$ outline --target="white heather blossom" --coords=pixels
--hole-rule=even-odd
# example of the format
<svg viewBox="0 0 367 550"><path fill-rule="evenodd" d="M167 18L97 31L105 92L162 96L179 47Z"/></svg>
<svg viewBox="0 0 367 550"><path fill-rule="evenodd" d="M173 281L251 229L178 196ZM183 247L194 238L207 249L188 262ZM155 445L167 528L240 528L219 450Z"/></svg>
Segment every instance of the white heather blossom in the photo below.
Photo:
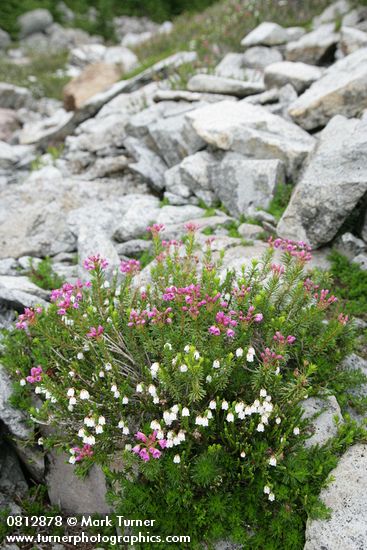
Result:
<svg viewBox="0 0 367 550"><path fill-rule="evenodd" d="M212 376L210 375L209 374L206 378L206 382L209 383L213 382L212 381Z"/></svg>
<svg viewBox="0 0 367 550"><path fill-rule="evenodd" d="M153 398L153 402L154 404L158 404L159 402L160 401L158 396L156 396Z"/></svg>
<svg viewBox="0 0 367 550"><path fill-rule="evenodd" d="M263 491L264 493L269 495L271 491L270 487L266 485L265 485L263 489Z"/></svg>
<svg viewBox="0 0 367 550"><path fill-rule="evenodd" d="M159 430L156 435L157 439L160 440L164 439L164 432L161 430Z"/></svg>
<svg viewBox="0 0 367 550"><path fill-rule="evenodd" d="M214 360L213 363L212 367L216 369L220 368L220 361L218 360Z"/></svg>
<svg viewBox="0 0 367 550"><path fill-rule="evenodd" d="M78 432L78 437L83 438L85 437L85 431L82 427Z"/></svg>
<svg viewBox="0 0 367 550"><path fill-rule="evenodd" d="M195 350L194 355L195 360L198 360L200 358L200 354L197 350L196 352Z"/></svg>
<svg viewBox="0 0 367 550"><path fill-rule="evenodd" d="M276 376L277 375L280 374L280 367L278 366L275 371Z"/></svg>
<svg viewBox="0 0 367 550"><path fill-rule="evenodd" d="M69 405L73 406L74 405L78 402L77 401L75 397L71 397L69 401Z"/></svg>
<svg viewBox="0 0 367 550"><path fill-rule="evenodd" d="M80 399L83 400L88 400L90 397L90 395L88 391L86 390L81 390L80 395Z"/></svg>
<svg viewBox="0 0 367 550"><path fill-rule="evenodd" d="M159 367L160 366L158 362L154 362L151 366L150 369L152 376L152 377L156 377L157 373L158 373Z"/></svg>
<svg viewBox="0 0 367 550"><path fill-rule="evenodd" d="M71 464L75 464L76 460L76 458L73 454L71 457L70 455L69 462Z"/></svg>
<svg viewBox="0 0 367 550"><path fill-rule="evenodd" d="M178 358L177 356L173 358L171 362L173 367L174 366L175 366L177 362Z"/></svg>
<svg viewBox="0 0 367 550"><path fill-rule="evenodd" d="M228 406L228 402L224 400L225 401L223 401L221 406L222 410L228 410L229 404Z"/></svg>
<svg viewBox="0 0 367 550"><path fill-rule="evenodd" d="M156 394L156 387L152 384L150 384L148 388L148 392L151 396L155 396Z"/></svg>
<svg viewBox="0 0 367 550"><path fill-rule="evenodd" d="M256 399L253 404L253 406L257 409L260 405L260 401L257 399Z"/></svg>
<svg viewBox="0 0 367 550"><path fill-rule="evenodd" d="M27 385L26 384L26 380L25 379L21 379L20 381L20 385L23 386Z"/></svg>
<svg viewBox="0 0 367 550"><path fill-rule="evenodd" d="M243 450L240 454L241 459L242 458L245 458L246 456L246 454Z"/></svg>
<svg viewBox="0 0 367 550"><path fill-rule="evenodd" d="M252 362L254 361L255 351L253 347L249 347L246 358L247 362Z"/></svg>
<svg viewBox="0 0 367 550"><path fill-rule="evenodd" d="M136 387L136 392L138 393L142 393L143 391L143 386L142 384L138 384Z"/></svg>
<svg viewBox="0 0 367 550"><path fill-rule="evenodd" d="M95 437L91 435L90 436L86 436L83 438L83 442L84 444L95 445Z"/></svg>
<svg viewBox="0 0 367 550"><path fill-rule="evenodd" d="M177 404L173 406L172 405L171 411L175 414L177 414L179 412L179 408Z"/></svg>
<svg viewBox="0 0 367 550"><path fill-rule="evenodd" d="M265 399L267 402L270 402L272 399L271 395L267 395Z"/></svg>
<svg viewBox="0 0 367 550"><path fill-rule="evenodd" d="M295 427L293 430L293 434L295 435L299 435L300 434L300 430L299 427Z"/></svg>
<svg viewBox="0 0 367 550"><path fill-rule="evenodd" d="M167 343L164 344L164 349L167 349L171 351L172 350L172 346L171 344L167 342Z"/></svg>
<svg viewBox="0 0 367 550"><path fill-rule="evenodd" d="M267 392L264 388L260 390L260 397L265 397L267 396Z"/></svg>
<svg viewBox="0 0 367 550"><path fill-rule="evenodd" d="M242 413L242 412L244 409L244 403L242 402L238 402L240 403L236 403L235 408L235 412L238 414Z"/></svg>
<svg viewBox="0 0 367 550"><path fill-rule="evenodd" d="M71 378L75 377L75 372L73 371L69 371L68 376L69 374L70 379Z"/></svg>
<svg viewBox="0 0 367 550"><path fill-rule="evenodd" d="M103 284L104 289L105 288L109 288L110 287L110 283L107 281L106 280Z"/></svg>
<svg viewBox="0 0 367 550"><path fill-rule="evenodd" d="M264 425L263 423L259 423L256 429L259 432L264 432Z"/></svg>
<svg viewBox="0 0 367 550"><path fill-rule="evenodd" d="M180 372L185 373L183 372L187 372L188 368L186 364L182 364L179 368Z"/></svg>
<svg viewBox="0 0 367 550"><path fill-rule="evenodd" d="M96 434L100 434L103 433L103 426L99 425L97 425L95 429Z"/></svg>
<svg viewBox="0 0 367 550"><path fill-rule="evenodd" d="M112 370L112 365L110 363L106 363L104 367L106 371L108 371Z"/></svg>
<svg viewBox="0 0 367 550"><path fill-rule="evenodd" d="M238 357L239 358L243 356L243 350L242 348L238 348L236 351L236 357Z"/></svg>
<svg viewBox="0 0 367 550"><path fill-rule="evenodd" d="M122 400L122 404L126 405L127 403L128 405L129 400L130 399L126 396L124 396Z"/></svg>
<svg viewBox="0 0 367 550"><path fill-rule="evenodd" d="M261 418L261 422L264 424L268 424L268 415L262 415Z"/></svg>
<svg viewBox="0 0 367 550"><path fill-rule="evenodd" d="M228 413L226 417L227 422L232 422L234 421L234 417L233 413Z"/></svg>
<svg viewBox="0 0 367 550"><path fill-rule="evenodd" d="M98 419L98 424L103 426L104 425L106 424L106 420L104 416L100 416Z"/></svg>
<svg viewBox="0 0 367 550"><path fill-rule="evenodd" d="M206 416L208 419L212 419L213 417L212 413L209 409L206 414Z"/></svg>
<svg viewBox="0 0 367 550"><path fill-rule="evenodd" d="M37 442L39 446L42 446L44 442L44 439L41 437L40 437Z"/></svg>
<svg viewBox="0 0 367 550"><path fill-rule="evenodd" d="M75 389L73 388L69 388L67 392L67 396L69 397L73 397L75 394Z"/></svg>
<svg viewBox="0 0 367 550"><path fill-rule="evenodd" d="M89 344L87 343L85 343L83 347L84 352L85 351L89 351L90 349Z"/></svg>
<svg viewBox="0 0 367 550"><path fill-rule="evenodd" d="M84 420L84 424L88 427L94 427L95 425L95 420L91 417L85 417Z"/></svg>
<svg viewBox="0 0 367 550"><path fill-rule="evenodd" d="M209 407L212 410L216 409L216 403L213 399L211 402L210 400Z"/></svg>
<svg viewBox="0 0 367 550"><path fill-rule="evenodd" d="M114 393L117 391L117 387L115 384L111 386L111 392Z"/></svg>
<svg viewBox="0 0 367 550"><path fill-rule="evenodd" d="M183 408L181 413L182 417L186 417L190 416L190 413L188 408L186 407Z"/></svg>
<svg viewBox="0 0 367 550"><path fill-rule="evenodd" d="M161 427L159 422L156 420L152 420L150 424L150 428L153 430L160 430Z"/></svg>
<svg viewBox="0 0 367 550"><path fill-rule="evenodd" d="M178 454L174 456L173 461L174 463L179 464L181 461L180 454L179 456Z"/></svg>
<svg viewBox="0 0 367 550"><path fill-rule="evenodd" d="M184 351L187 353L189 353L190 349L190 347L191 346L187 345L184 347Z"/></svg>
<svg viewBox="0 0 367 550"><path fill-rule="evenodd" d="M271 456L270 460L269 461L269 465L275 467L277 464L277 460L275 456Z"/></svg>
<svg viewBox="0 0 367 550"><path fill-rule="evenodd" d="M106 377L105 376L105 375L104 371L100 371L99 373L99 377L102 378Z"/></svg>
<svg viewBox="0 0 367 550"><path fill-rule="evenodd" d="M275 496L274 493L271 492L268 496L268 500L270 501L274 501L275 500Z"/></svg>
<svg viewBox="0 0 367 550"><path fill-rule="evenodd" d="M114 396L117 400L120 396L120 393L121 392L117 391L115 393L114 391Z"/></svg>
<svg viewBox="0 0 367 550"><path fill-rule="evenodd" d="M279 417L277 417L275 421L277 425L278 423L278 426L281 422L281 418Z"/></svg>
<svg viewBox="0 0 367 550"><path fill-rule="evenodd" d="M84 354L81 352L80 351L77 355L77 359L79 360L83 360L84 358Z"/></svg>
<svg viewBox="0 0 367 550"><path fill-rule="evenodd" d="M122 431L124 435L128 435L130 432L129 428L126 426L124 426Z"/></svg>
<svg viewBox="0 0 367 550"><path fill-rule="evenodd" d="M132 447L132 445L130 444L126 444L125 446L125 450L127 451L131 451Z"/></svg>
<svg viewBox="0 0 367 550"><path fill-rule="evenodd" d="M120 420L118 423L118 428L120 429L124 428L125 424L123 420Z"/></svg>

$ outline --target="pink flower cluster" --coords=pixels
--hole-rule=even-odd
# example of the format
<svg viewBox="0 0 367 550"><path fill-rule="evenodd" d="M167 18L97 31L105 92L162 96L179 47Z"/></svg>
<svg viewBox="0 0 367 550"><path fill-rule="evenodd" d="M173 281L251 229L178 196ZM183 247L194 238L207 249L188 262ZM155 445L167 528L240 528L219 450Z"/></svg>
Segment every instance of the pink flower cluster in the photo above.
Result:
<svg viewBox="0 0 367 550"><path fill-rule="evenodd" d="M165 230L165 225L163 224L158 224L156 223L152 225L147 227L147 231L149 232L154 236L156 236L161 232Z"/></svg>
<svg viewBox="0 0 367 550"><path fill-rule="evenodd" d="M120 272L126 274L135 274L139 272L141 268L141 265L139 260L131 259L125 261L121 261L120 266Z"/></svg>
<svg viewBox="0 0 367 550"><path fill-rule="evenodd" d="M348 323L349 317L348 315L344 315L343 313L340 313L338 317L338 321L343 325L346 325Z"/></svg>
<svg viewBox="0 0 367 550"><path fill-rule="evenodd" d="M196 231L200 229L200 225L193 222L187 222L184 226L187 232L191 233L195 233Z"/></svg>
<svg viewBox="0 0 367 550"><path fill-rule="evenodd" d="M268 365L270 364L274 364L275 362L283 359L283 356L274 352L273 352L268 348L266 348L264 352L261 352L261 358L264 364Z"/></svg>
<svg viewBox="0 0 367 550"><path fill-rule="evenodd" d="M314 293L314 297L317 301L317 307L321 309L325 309L326 308L333 303L337 302L338 299L333 295L329 295L331 290L323 289L318 293Z"/></svg>
<svg viewBox="0 0 367 550"><path fill-rule="evenodd" d="M51 292L51 301L56 302L58 309L57 313L60 315L66 315L68 309L79 309L79 303L83 297L82 291L84 287L90 287L92 283L88 282L84 283L82 281L78 280L74 285L70 283L65 283L60 289L56 289Z"/></svg>
<svg viewBox="0 0 367 550"><path fill-rule="evenodd" d="M311 247L306 243L302 241L294 241L287 239L276 238L270 237L268 242L271 247L278 248L284 251L290 253L294 257L304 262L312 260L311 251Z"/></svg>
<svg viewBox="0 0 367 550"><path fill-rule="evenodd" d="M311 292L318 289L319 287L320 286L316 284L309 278L307 278L304 282L304 287L307 292Z"/></svg>
<svg viewBox="0 0 367 550"><path fill-rule="evenodd" d="M36 367L31 368L30 375L26 377L26 381L32 384L37 383L42 381L42 367L40 366Z"/></svg>
<svg viewBox="0 0 367 550"><path fill-rule="evenodd" d="M207 310L211 310L214 304L218 301L221 296L220 291L213 296L205 295L205 297L201 297L201 288L199 284L192 284L186 287L167 287L162 297L166 301L172 301L176 299L180 300L184 299L185 305L181 306L182 311L187 312L194 318L198 316L202 307L206 306Z"/></svg>
<svg viewBox="0 0 367 550"><path fill-rule="evenodd" d="M76 447L75 446L72 450L74 451L75 455L75 461L78 462L82 461L84 458L93 456L93 453L92 446L88 444L85 444L82 448Z"/></svg>
<svg viewBox="0 0 367 550"><path fill-rule="evenodd" d="M283 336L280 331L277 331L274 336L273 339L273 340L281 345L292 344L295 342L296 339L297 338L291 335L290 335L286 337Z"/></svg>
<svg viewBox="0 0 367 550"><path fill-rule="evenodd" d="M132 326L139 327L144 326L149 319L152 324L160 325L169 324L173 323L172 322L172 316L171 318L172 308L170 307L166 308L163 312L159 311L155 306L150 310L144 310L140 312L135 310L131 310L129 317L128 327L134 327Z"/></svg>
<svg viewBox="0 0 367 550"><path fill-rule="evenodd" d="M90 329L88 333L85 335L89 338L93 338L97 339L101 337L104 331L104 330L103 326L99 325L98 326L97 328L93 327L90 327Z"/></svg>
<svg viewBox="0 0 367 550"><path fill-rule="evenodd" d="M239 319L241 323L250 323L252 322L259 323L263 321L263 315L262 313L258 313L254 314L255 308L254 306L249 306L248 310L246 314L246 315L242 312L239 313Z"/></svg>
<svg viewBox="0 0 367 550"><path fill-rule="evenodd" d="M283 265L273 264L271 265L271 269L273 273L273 274L279 277L284 273L285 269Z"/></svg>
<svg viewBox="0 0 367 550"><path fill-rule="evenodd" d="M106 259L101 257L100 254L97 254L93 256L90 256L84 260L83 264L84 268L88 271L93 271L97 269L101 269L104 270L108 267L109 263Z"/></svg>
<svg viewBox="0 0 367 550"><path fill-rule="evenodd" d="M235 331L232 329L237 326L238 322L234 319L232 317L236 315L236 312L231 310L226 315L223 311L219 311L216 315L216 325L212 325L209 329L209 333L218 337L221 333L221 329L225 331L227 337L232 338L235 336Z"/></svg>
<svg viewBox="0 0 367 550"><path fill-rule="evenodd" d="M233 296L235 296L238 300L242 300L244 298L250 293L251 289L251 287L245 287L245 285L242 285L241 288L234 288L232 291Z"/></svg>
<svg viewBox="0 0 367 550"><path fill-rule="evenodd" d="M164 439L157 440L157 432L156 430L149 436L147 436L143 433L139 431L135 435L136 439L142 442L142 444L138 444L132 448L132 452L140 456L140 458L146 462L150 460L150 458L158 459L162 455L161 451L157 447L157 443L161 449L165 449L168 442Z"/></svg>
<svg viewBox="0 0 367 550"><path fill-rule="evenodd" d="M21 330L25 330L27 329L29 325L33 324L36 320L36 313L38 314L42 313L42 308L40 307L35 308L37 309L30 308L26 308L24 309L24 313L18 316L18 319L15 327Z"/></svg>

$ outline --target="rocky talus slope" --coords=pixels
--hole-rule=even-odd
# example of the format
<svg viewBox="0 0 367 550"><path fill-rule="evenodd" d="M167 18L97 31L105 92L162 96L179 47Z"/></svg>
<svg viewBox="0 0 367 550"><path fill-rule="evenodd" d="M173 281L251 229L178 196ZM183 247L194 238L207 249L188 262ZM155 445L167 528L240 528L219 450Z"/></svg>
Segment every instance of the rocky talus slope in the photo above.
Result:
<svg viewBox="0 0 367 550"><path fill-rule="evenodd" d="M27 278L30 257L35 265L50 255L55 272L68 281L83 276L74 260L98 252L116 264L122 259L149 256L151 243L143 237L150 222L165 223L167 238L179 238L187 221L199 223L199 240L215 235L214 249L224 251L224 268L236 268L262 253L270 234L309 242L315 248L312 265L327 269L331 244L367 270L367 7L353 7L345 0L339 0L314 19L310 32L301 27L285 28L273 22L264 22L242 39L240 53L228 53L211 74L202 72L190 77L184 90L172 85L176 68L196 61L195 51L182 51L122 81L121 73L138 68L138 59L130 48L158 33L172 32L168 23L160 27L148 21L118 18L120 46L106 46L99 38L55 24L44 9L21 16L21 48L11 48L8 34L0 30L0 49L15 62L25 62L24 46L35 48L65 47L69 50L68 75L74 78L67 86L64 103L48 99L35 100L28 89L0 82L0 326L9 327L17 310L40 303L46 305L50 295ZM11 381L0 365L0 428L4 436L0 454L0 506L18 510L14 497L27 491L26 473L33 480L47 483L50 499L70 512L84 512L77 506L88 499L93 511L106 512L104 476L99 471L77 485L71 467L52 454L45 457L38 448L27 448L22 444L31 434L21 414L10 406ZM305 550L362 550L367 544L367 447L361 444L350 447L333 473L335 480L321 496L332 511L331 520L308 522ZM313 417L315 433L308 444L322 444L336 433L334 418L344 419L334 396L322 400L308 399L304 413ZM266 211L282 185L293 185L291 199L280 220ZM344 368L361 368L367 375L367 361L353 354L347 360ZM348 221L358 215L362 228L358 236L349 231Z"/></svg>

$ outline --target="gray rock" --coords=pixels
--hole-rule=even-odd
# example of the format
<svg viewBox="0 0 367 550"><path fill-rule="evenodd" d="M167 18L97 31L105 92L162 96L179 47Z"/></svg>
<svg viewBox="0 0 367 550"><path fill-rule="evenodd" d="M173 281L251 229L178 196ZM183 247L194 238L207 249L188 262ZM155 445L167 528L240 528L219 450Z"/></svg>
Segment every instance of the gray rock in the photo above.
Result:
<svg viewBox="0 0 367 550"><path fill-rule="evenodd" d="M10 84L2 82L0 84L0 107L4 108L17 110L23 107L30 108L32 105L33 101L31 93L28 89Z"/></svg>
<svg viewBox="0 0 367 550"><path fill-rule="evenodd" d="M21 462L24 467L32 478L34 480L40 483L44 482L45 466L44 454L39 447L33 446L18 439L16 439L13 443L15 451Z"/></svg>
<svg viewBox="0 0 367 550"><path fill-rule="evenodd" d="M4 439L0 444L0 493L14 497L16 496L20 497L25 495L28 489L28 486L23 474L17 457L11 447L6 444Z"/></svg>
<svg viewBox="0 0 367 550"><path fill-rule="evenodd" d="M24 414L19 410L10 405L9 400L13 392L12 387L12 382L10 378L2 365L0 363L0 419L5 425L12 435L19 439L26 440L30 438L32 434L32 430L27 426Z"/></svg>
<svg viewBox="0 0 367 550"><path fill-rule="evenodd" d="M6 49L9 46L11 42L10 35L4 30L0 28L0 50Z"/></svg>
<svg viewBox="0 0 367 550"><path fill-rule="evenodd" d="M20 38L24 38L34 33L43 31L52 24L53 20L51 13L45 9L34 9L36 10L29 11L18 17L18 24L20 28L20 32L19 34Z"/></svg>
<svg viewBox="0 0 367 550"><path fill-rule="evenodd" d="M326 70L324 76L312 85L309 89L290 105L289 113L293 120L304 128L309 129L319 128L323 126L336 114L341 114L350 117L360 114L367 106L367 48L363 48L342 59Z"/></svg>
<svg viewBox="0 0 367 550"><path fill-rule="evenodd" d="M63 1L59 1L56 7L58 12L61 16L63 21L69 23L75 20L75 15L74 13Z"/></svg>
<svg viewBox="0 0 367 550"><path fill-rule="evenodd" d="M119 256L135 257L145 252L150 252L153 250L152 246L152 242L147 240L141 239L132 239L132 240L118 244L116 247L117 253L118 251Z"/></svg>
<svg viewBox="0 0 367 550"><path fill-rule="evenodd" d="M358 265L363 271L367 271L367 254L359 253L361 254L359 254L353 258L352 263L354 263Z"/></svg>
<svg viewBox="0 0 367 550"><path fill-rule="evenodd" d="M324 72L320 68L300 62L296 63L296 62L285 61L283 62L275 63L267 66L265 69L264 76L265 85L269 88L278 87L282 87L287 84L291 84L299 94L309 87L312 83L321 78Z"/></svg>
<svg viewBox="0 0 367 550"><path fill-rule="evenodd" d="M72 112L67 112L61 108L56 111L52 116L42 120L25 124L23 128L19 133L19 144L32 144L40 146L43 146L50 142L53 138L59 134L61 128L64 128L71 120L73 116Z"/></svg>
<svg viewBox="0 0 367 550"><path fill-rule="evenodd" d="M367 537L367 478L365 474L367 467L367 446L361 443L353 446L343 455L337 466L330 474L334 479L327 488L323 489L320 495L321 499L327 507L331 509L331 518L327 520L308 520L306 530L306 542L304 550L335 550L339 549L360 550L364 548Z"/></svg>
<svg viewBox="0 0 367 550"><path fill-rule="evenodd" d="M226 78L234 78L240 80L245 80L246 76L246 70L243 65L243 61L242 54L238 53L227 53L220 63L216 66L215 71L215 75Z"/></svg>
<svg viewBox="0 0 367 550"><path fill-rule="evenodd" d="M253 158L262 159L278 159L284 162L288 175L293 177L299 170L304 160L315 144L315 139L295 125L277 116L270 113L263 107L249 104L244 100L236 103L224 101L198 109L186 115L187 122L198 135L202 139L209 144L223 150L232 150Z"/></svg>
<svg viewBox="0 0 367 550"><path fill-rule="evenodd" d="M288 41L288 37L286 29L282 27L276 23L268 22L263 22L257 27L243 38L240 44L245 47L259 46L261 45L268 46L272 46L284 44Z"/></svg>
<svg viewBox="0 0 367 550"><path fill-rule="evenodd" d="M367 120L347 119L341 116L333 118L319 136L319 144L310 158L309 164L294 191L289 204L278 225L278 232L281 236L295 239L308 241L312 246L317 247L327 243L333 238L344 221L367 190L367 177L364 159L367 151Z"/></svg>
<svg viewBox="0 0 367 550"><path fill-rule="evenodd" d="M262 226L252 224L248 223L242 223L238 228L238 233L245 239L251 240L254 239L258 239L259 237L263 232L264 231Z"/></svg>
<svg viewBox="0 0 367 550"><path fill-rule="evenodd" d="M197 74L189 79L187 86L189 91L196 92L202 92L231 95L241 98L250 95L263 92L265 87L262 84L258 83L244 81L221 77L213 75L201 74Z"/></svg>
<svg viewBox="0 0 367 550"><path fill-rule="evenodd" d="M67 462L69 457L65 454L57 454L52 452L48 454L49 467L46 476L46 483L51 504L58 506L65 512L71 514L91 514L96 513L103 514L107 514L112 510L105 500L107 489L106 480L100 468L96 466L92 467L87 476L82 479L75 475L75 467Z"/></svg>
<svg viewBox="0 0 367 550"><path fill-rule="evenodd" d="M318 16L313 19L313 27L317 28L326 23L335 22L338 18L349 13L351 9L351 4L346 0L338 0L329 6Z"/></svg>
<svg viewBox="0 0 367 550"><path fill-rule="evenodd" d="M21 123L16 111L12 109L8 109L0 108L0 140L7 142L12 142L14 138L14 133L21 127Z"/></svg>
<svg viewBox="0 0 367 550"><path fill-rule="evenodd" d="M335 241L334 245L335 249L345 256L350 260L351 260L356 256L366 251L367 247L363 240L355 237L352 233L348 232L342 235Z"/></svg>
<svg viewBox="0 0 367 550"><path fill-rule="evenodd" d="M295 41L302 37L302 36L306 34L306 31L304 27L300 27L296 26L297 27L288 27L285 29L287 33L289 43L291 41Z"/></svg>
<svg viewBox="0 0 367 550"><path fill-rule="evenodd" d="M124 144L127 150L133 158L137 161L129 164L129 168L143 177L150 185L154 190L162 190L164 186L164 175L167 169L166 163L153 151L142 142L135 138L132 137L125 139Z"/></svg>
<svg viewBox="0 0 367 550"><path fill-rule="evenodd" d="M37 305L45 306L48 293L34 284L26 277L0 276L0 304L9 308L13 308L20 310L26 307L33 307Z"/></svg>
<svg viewBox="0 0 367 550"><path fill-rule="evenodd" d="M217 196L233 216L238 217L242 214L246 214L250 206L267 208L268 207L278 184L284 182L285 178L284 164L278 160L257 160L247 159L236 153L229 152L224 157L222 161L213 168L211 176L212 182L212 186Z"/></svg>
<svg viewBox="0 0 367 550"><path fill-rule="evenodd" d="M87 44L71 50L69 62L73 65L80 68L85 68L87 65L100 62L121 66L122 70L126 72L130 71L136 68L138 64L137 56L129 49L123 46L117 46L107 47L102 44Z"/></svg>
<svg viewBox="0 0 367 550"><path fill-rule="evenodd" d="M15 275L16 273L16 269L18 265L16 260L13 258L5 258L1 260L0 261L0 275Z"/></svg>
<svg viewBox="0 0 367 550"><path fill-rule="evenodd" d="M338 418L339 423L343 423L343 419L339 405L335 397L333 396L329 396L325 398L313 397L309 398L302 403L303 413L303 417L311 422L311 430L312 436L305 441L305 447L308 448L314 445L324 446L331 438L336 436L338 429L334 418Z"/></svg>
<svg viewBox="0 0 367 550"><path fill-rule="evenodd" d="M148 195L134 201L131 204L124 214L115 231L113 237L119 242L124 242L141 237L141 236L146 234L146 230L147 226L156 221L160 211L159 200L155 197Z"/></svg>
<svg viewBox="0 0 367 550"><path fill-rule="evenodd" d="M274 216L271 214L263 210L252 207L252 208L249 209L248 214L250 217L256 220L261 223L265 222L271 224L276 224L276 220Z"/></svg>
<svg viewBox="0 0 367 550"><path fill-rule="evenodd" d="M367 33L355 28L343 26L341 30L340 49L344 55L348 55L354 52L363 47L367 46Z"/></svg>
<svg viewBox="0 0 367 550"><path fill-rule="evenodd" d="M242 60L243 63L246 67L258 69L263 69L269 65L280 62L284 59L282 55L277 49L263 46L254 46L254 47L247 49L243 55Z"/></svg>
<svg viewBox="0 0 367 550"><path fill-rule="evenodd" d="M315 30L302 36L299 40L288 43L286 47L285 56L288 61L298 61L311 64L323 64L332 57L339 39L339 34L335 32L335 27L334 23L329 23L321 26Z"/></svg>

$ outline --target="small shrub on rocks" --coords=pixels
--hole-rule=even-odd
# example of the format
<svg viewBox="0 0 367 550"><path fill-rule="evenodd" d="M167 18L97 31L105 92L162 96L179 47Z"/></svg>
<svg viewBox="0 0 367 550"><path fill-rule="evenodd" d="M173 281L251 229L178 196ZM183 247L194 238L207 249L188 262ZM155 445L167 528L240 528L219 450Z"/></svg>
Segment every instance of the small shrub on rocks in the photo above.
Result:
<svg viewBox="0 0 367 550"><path fill-rule="evenodd" d="M17 319L17 328L6 336L4 363L14 376L17 398L36 424L55 427L41 442L45 448L64 448L76 470L83 474L93 463L101 464L113 481L115 509L127 518L156 519L156 532L161 535L183 534L192 536L190 548L201 548L201 543L227 538L243 543L248 548L302 548L305 516L322 512L316 497L336 456L304 448L303 443L309 435L306 421L302 419L301 405L305 397L336 388L339 371L336 366L352 347L353 331L347 316L337 308L337 298L317 280L309 278L306 267L312 253L304 243L269 239L269 247L261 260L254 260L240 273L224 272L208 238L205 250L199 249L195 239L196 225L188 224L184 242L161 240L163 225L150 226L156 254L149 284L140 287L139 260L122 261L119 274L108 277L108 261L96 254L83 262L91 281L65 285L52 292L49 309L28 309ZM283 251L281 264L274 262L275 248ZM113 471L117 459L124 466L120 472Z"/></svg>

